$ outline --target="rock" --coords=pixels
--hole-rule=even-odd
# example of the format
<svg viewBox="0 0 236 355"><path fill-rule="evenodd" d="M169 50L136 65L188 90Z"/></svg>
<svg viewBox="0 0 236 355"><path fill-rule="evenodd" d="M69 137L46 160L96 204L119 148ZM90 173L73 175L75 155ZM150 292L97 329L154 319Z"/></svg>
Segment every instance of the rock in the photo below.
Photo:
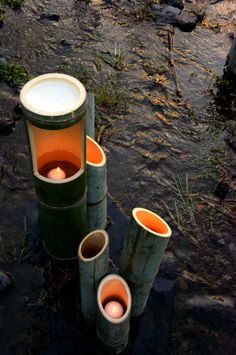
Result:
<svg viewBox="0 0 236 355"><path fill-rule="evenodd" d="M157 16L158 14L159 16L162 11L163 7L161 5L157 4L153 4L148 6L147 6L145 10L148 13L152 13Z"/></svg>
<svg viewBox="0 0 236 355"><path fill-rule="evenodd" d="M60 16L56 14L43 14L45 13L41 14L40 19L41 20L47 19L48 20L52 21L56 21L58 22L60 18Z"/></svg>
<svg viewBox="0 0 236 355"><path fill-rule="evenodd" d="M179 15L181 11L177 8L172 6L166 6L162 11L161 15L163 20L165 21L173 24L177 22L177 16Z"/></svg>
<svg viewBox="0 0 236 355"><path fill-rule="evenodd" d="M8 274L3 272L0 269L0 293L7 290L8 289L12 287L13 283L11 278Z"/></svg>
<svg viewBox="0 0 236 355"><path fill-rule="evenodd" d="M181 11L176 18L176 26L177 26L184 32L190 32L195 29L196 26L199 21L197 16L193 13L189 11L184 11Z"/></svg>
<svg viewBox="0 0 236 355"><path fill-rule="evenodd" d="M236 37L233 41L230 51L228 55L227 67L228 71L232 73L234 75L236 75Z"/></svg>
<svg viewBox="0 0 236 355"><path fill-rule="evenodd" d="M214 194L221 199L224 199L229 191L229 184L225 182L219 182L215 189Z"/></svg>
<svg viewBox="0 0 236 355"><path fill-rule="evenodd" d="M168 5L172 5L170 6L176 7L180 9L183 9L184 7L184 1L182 0L165 0L165 3Z"/></svg>

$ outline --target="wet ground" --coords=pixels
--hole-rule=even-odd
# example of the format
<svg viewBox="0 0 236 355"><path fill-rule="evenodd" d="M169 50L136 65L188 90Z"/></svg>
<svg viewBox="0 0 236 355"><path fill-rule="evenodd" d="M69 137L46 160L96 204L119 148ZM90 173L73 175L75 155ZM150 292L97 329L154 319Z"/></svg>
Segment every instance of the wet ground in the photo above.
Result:
<svg viewBox="0 0 236 355"><path fill-rule="evenodd" d="M8 63L19 63L33 76L48 72L62 71L77 76L88 88L96 93L97 138L105 150L108 161L109 214L113 220L110 229L112 257L116 260L132 207L146 207L158 213L167 220L173 230L173 236L165 255L145 313L141 319L133 323L127 354L235 354L234 330L235 326L235 212L235 164L235 85L222 70L235 33L236 4L232 1L219 1L209 6L210 1L195 1L196 11L206 10L206 15L191 32L183 32L153 10L147 9L145 1L53 1L37 1L25 3L22 10L13 11L7 8L3 26L0 30L0 58ZM0 294L0 334L1 354L99 354L103 352L96 342L94 329L89 330L80 319L76 266L56 265L49 261L42 248L37 222L37 209L32 183L29 156L24 124L18 109L19 87L14 88L0 81L0 198L1 204L0 233L0 269L11 272L15 287ZM145 329L150 325L150 333Z"/></svg>

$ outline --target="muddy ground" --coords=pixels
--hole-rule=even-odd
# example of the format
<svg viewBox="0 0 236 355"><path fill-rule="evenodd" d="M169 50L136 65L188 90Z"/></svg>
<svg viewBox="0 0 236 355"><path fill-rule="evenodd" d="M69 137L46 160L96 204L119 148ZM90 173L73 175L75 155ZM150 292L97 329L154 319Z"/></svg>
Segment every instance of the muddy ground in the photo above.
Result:
<svg viewBox="0 0 236 355"><path fill-rule="evenodd" d="M148 208L160 214L171 226L173 233L151 293L147 308L141 319L132 322L130 342L125 354L235 354L235 256L236 252L235 235L236 138L235 117L235 83L223 68L235 33L236 7L235 1L184 1L184 24L179 19L178 8L166 8L168 1L118 1L35 0L25 2L21 9L13 10L4 4L0 6L5 11L0 32L0 65L18 64L25 68L30 77L49 72L64 72L77 76L96 96L96 125L97 139L104 148L108 160L109 224L111 240L111 254L116 261L132 208L138 206ZM102 350L96 340L94 329L88 329L81 319L78 299L79 295L76 265L59 265L48 259L43 249L37 218L37 206L32 183L30 161L25 128L18 103L21 84L12 82L7 75L0 82L0 210L0 270L10 273L13 280L13 287L0 293L0 354L103 354Z"/></svg>

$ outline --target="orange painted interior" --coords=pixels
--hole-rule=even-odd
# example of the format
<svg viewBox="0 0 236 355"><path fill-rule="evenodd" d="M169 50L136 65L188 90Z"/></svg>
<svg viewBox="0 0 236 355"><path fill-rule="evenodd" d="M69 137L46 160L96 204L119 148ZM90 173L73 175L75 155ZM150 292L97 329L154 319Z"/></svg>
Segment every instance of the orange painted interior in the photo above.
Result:
<svg viewBox="0 0 236 355"><path fill-rule="evenodd" d="M103 158L102 152L101 151L97 145L91 140L88 138L86 138L86 159L88 163L99 164L102 162Z"/></svg>
<svg viewBox="0 0 236 355"><path fill-rule="evenodd" d="M161 234L165 234L168 232L168 228L167 227L159 217L147 211L143 211L141 210L136 212L136 216L139 221L147 228L157 233Z"/></svg>
<svg viewBox="0 0 236 355"><path fill-rule="evenodd" d="M125 287L120 280L114 279L107 281L103 286L101 290L100 296L101 304L103 305L109 300L120 300L127 310L128 304L128 295Z"/></svg>
<svg viewBox="0 0 236 355"><path fill-rule="evenodd" d="M40 170L45 164L55 161L67 161L77 166L78 170L84 167L83 158L84 152L83 154L84 145L82 141L83 139L83 121L81 121L76 124L70 127L64 129L58 130L48 130L39 128L29 123L30 139L32 150L32 157L34 164L34 169Z"/></svg>

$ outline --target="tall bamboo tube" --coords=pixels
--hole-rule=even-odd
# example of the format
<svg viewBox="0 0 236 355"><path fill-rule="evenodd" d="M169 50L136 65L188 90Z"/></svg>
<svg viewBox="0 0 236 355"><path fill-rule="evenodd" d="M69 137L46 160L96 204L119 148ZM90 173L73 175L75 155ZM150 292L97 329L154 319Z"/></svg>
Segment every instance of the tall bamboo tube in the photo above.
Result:
<svg viewBox="0 0 236 355"><path fill-rule="evenodd" d="M124 240L121 255L119 261L120 274L126 279L130 288L132 296L132 305L131 316L134 317L139 316L144 310L152 285L154 279L158 271L161 260L171 235L171 230L167 223L158 215L144 208L134 208L132 211L132 217L129 225L128 232Z"/></svg>
<svg viewBox="0 0 236 355"><path fill-rule="evenodd" d="M106 157L103 151L97 142L88 136L86 138L86 151L87 173L87 202L88 224L88 230L89 232L96 229L105 229L106 225L107 215L107 188L106 165Z"/></svg>
<svg viewBox="0 0 236 355"><path fill-rule="evenodd" d="M105 345L106 349L116 354L118 354L124 350L128 342L129 331L130 327L131 296L129 288L127 284L123 278L115 274L110 274L103 279L100 283L98 289L97 294L98 312L96 328L98 337L101 342ZM123 307L124 314L119 318L113 318L106 312L104 308L109 301L116 301L120 303Z"/></svg>
<svg viewBox="0 0 236 355"><path fill-rule="evenodd" d="M57 73L51 73L38 76L25 84L20 93L20 100L27 127L31 156L34 186L39 208L39 216L45 248L49 255L57 259L69 260L77 257L78 244L87 233L87 215L86 160L85 147L86 143L85 128L85 121L87 102L87 95L84 86L76 79L68 75ZM55 169L64 174L55 176Z"/></svg>
<svg viewBox="0 0 236 355"><path fill-rule="evenodd" d="M95 230L87 235L81 242L79 246L78 253L79 261L80 279L81 285L80 289L81 295L81 308L83 316L86 321L90 323L95 320L97 311L97 306L96 297L97 289L98 285L101 280L109 271L109 238L107 233L103 230Z"/></svg>

